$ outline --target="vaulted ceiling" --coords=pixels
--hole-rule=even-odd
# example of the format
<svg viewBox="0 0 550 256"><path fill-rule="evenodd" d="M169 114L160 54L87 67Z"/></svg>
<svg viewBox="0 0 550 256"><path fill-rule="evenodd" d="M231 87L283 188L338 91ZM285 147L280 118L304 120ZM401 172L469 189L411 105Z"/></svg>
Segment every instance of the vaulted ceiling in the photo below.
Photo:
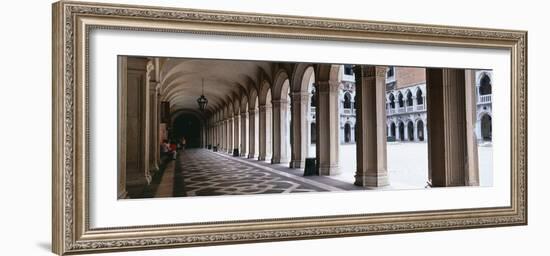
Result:
<svg viewBox="0 0 550 256"><path fill-rule="evenodd" d="M207 110L211 111L227 103L238 95L247 94L250 89L256 87L261 77L269 77L274 68L275 63L264 61L246 61L224 60L192 59L174 58L161 58L160 76L162 87L161 93L164 101L169 101L173 110L198 110L197 100L203 92L202 83L204 79L204 94L208 100L208 105Z"/></svg>

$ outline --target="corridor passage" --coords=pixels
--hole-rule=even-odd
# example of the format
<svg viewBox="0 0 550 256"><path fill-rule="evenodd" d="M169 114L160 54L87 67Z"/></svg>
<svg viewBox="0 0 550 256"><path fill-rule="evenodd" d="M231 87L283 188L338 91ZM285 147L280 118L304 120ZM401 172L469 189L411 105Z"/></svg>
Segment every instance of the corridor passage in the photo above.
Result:
<svg viewBox="0 0 550 256"><path fill-rule="evenodd" d="M158 179L159 184L153 193L154 197L169 197L231 195L269 194L278 193L315 192L342 190L333 186L258 164L252 163L248 160L210 151L205 149L187 149L178 153L177 161L169 163Z"/></svg>

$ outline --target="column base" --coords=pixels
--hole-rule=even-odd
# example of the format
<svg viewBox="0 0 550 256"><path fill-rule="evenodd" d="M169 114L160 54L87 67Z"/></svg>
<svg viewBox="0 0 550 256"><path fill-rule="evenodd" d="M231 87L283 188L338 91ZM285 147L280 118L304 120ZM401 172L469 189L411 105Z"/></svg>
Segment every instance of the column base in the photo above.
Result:
<svg viewBox="0 0 550 256"><path fill-rule="evenodd" d="M156 165L153 165L149 171L150 176L154 176L154 174L160 170L159 166L155 164Z"/></svg>
<svg viewBox="0 0 550 256"><path fill-rule="evenodd" d="M141 174L140 173L139 177L129 177L127 176L125 192L126 192L125 198L133 198L142 196L144 188L146 188L150 183L151 179L148 179L145 175Z"/></svg>
<svg viewBox="0 0 550 256"><path fill-rule="evenodd" d="M254 159L258 157L258 155L253 154L249 154L248 157L250 159Z"/></svg>
<svg viewBox="0 0 550 256"><path fill-rule="evenodd" d="M380 187L389 186L389 180L387 175L372 175L374 176L357 174L355 176L355 180L354 185L365 187Z"/></svg>
<svg viewBox="0 0 550 256"><path fill-rule="evenodd" d="M265 161L266 159L266 157L265 156L261 156L261 155L256 159L259 161Z"/></svg>
<svg viewBox="0 0 550 256"><path fill-rule="evenodd" d="M280 159L272 158L271 160L271 164L287 164L291 162L287 159Z"/></svg>
<svg viewBox="0 0 550 256"><path fill-rule="evenodd" d="M298 168L300 169L305 167L305 161L301 160L292 160L290 163L290 168Z"/></svg>
<svg viewBox="0 0 550 256"><path fill-rule="evenodd" d="M125 190L121 192L118 194L118 199L127 199L128 197L128 192Z"/></svg>
<svg viewBox="0 0 550 256"><path fill-rule="evenodd" d="M240 155L242 157L247 157L248 154L245 152L241 152Z"/></svg>
<svg viewBox="0 0 550 256"><path fill-rule="evenodd" d="M341 173L339 168L338 165L326 166L319 165L319 175L325 176L329 176L336 175Z"/></svg>

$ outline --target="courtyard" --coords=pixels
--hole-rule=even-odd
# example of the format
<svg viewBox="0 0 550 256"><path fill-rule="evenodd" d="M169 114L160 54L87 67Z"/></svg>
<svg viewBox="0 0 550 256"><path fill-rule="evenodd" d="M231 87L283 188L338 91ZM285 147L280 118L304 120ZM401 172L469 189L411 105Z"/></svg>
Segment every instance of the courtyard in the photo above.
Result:
<svg viewBox="0 0 550 256"><path fill-rule="evenodd" d="M389 174L390 185L381 189L406 189L423 188L427 185L428 175L428 163L427 142L388 142L387 146L388 176ZM340 174L329 177L348 183L353 183L356 166L356 153L354 144L345 144L340 146L340 154L339 156ZM480 186L492 186L493 181L492 166L492 147L491 143L484 143L478 146ZM311 150L316 150L313 146Z"/></svg>

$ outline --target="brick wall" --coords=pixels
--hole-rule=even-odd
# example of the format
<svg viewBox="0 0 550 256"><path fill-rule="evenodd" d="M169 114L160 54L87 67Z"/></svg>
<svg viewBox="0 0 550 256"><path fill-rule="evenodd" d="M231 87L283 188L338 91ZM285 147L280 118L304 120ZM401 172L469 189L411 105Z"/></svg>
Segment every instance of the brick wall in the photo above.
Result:
<svg viewBox="0 0 550 256"><path fill-rule="evenodd" d="M426 79L425 74L425 68L398 67L395 68L396 76L396 89L398 89L422 83L425 83Z"/></svg>

